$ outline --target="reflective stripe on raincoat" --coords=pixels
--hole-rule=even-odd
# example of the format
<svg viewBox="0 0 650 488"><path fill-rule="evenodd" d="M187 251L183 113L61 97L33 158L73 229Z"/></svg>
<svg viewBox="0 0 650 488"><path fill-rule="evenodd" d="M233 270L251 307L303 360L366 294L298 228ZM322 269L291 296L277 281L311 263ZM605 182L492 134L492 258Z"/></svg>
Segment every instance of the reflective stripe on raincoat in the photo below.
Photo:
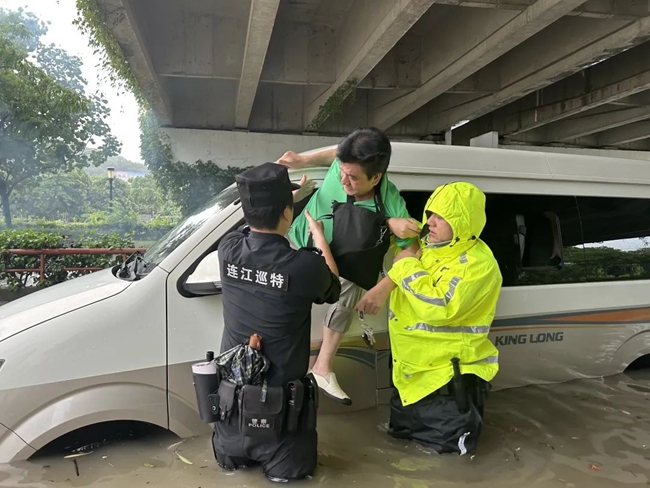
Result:
<svg viewBox="0 0 650 488"><path fill-rule="evenodd" d="M423 217L423 226L428 218L428 212L436 213L447 221L452 228L454 237L447 245L435 248L420 241L422 258L405 258L394 264L388 274L397 287L391 294L389 328L393 361L393 382L399 392L403 405L413 404L448 383L453 377L451 358L460 358L461 373L476 375L490 382L498 372L498 350L487 337L494 317L502 283L502 278L496 261L489 247L478 238L486 223L485 208L485 196L475 185L459 182L438 187L428 200Z"/></svg>

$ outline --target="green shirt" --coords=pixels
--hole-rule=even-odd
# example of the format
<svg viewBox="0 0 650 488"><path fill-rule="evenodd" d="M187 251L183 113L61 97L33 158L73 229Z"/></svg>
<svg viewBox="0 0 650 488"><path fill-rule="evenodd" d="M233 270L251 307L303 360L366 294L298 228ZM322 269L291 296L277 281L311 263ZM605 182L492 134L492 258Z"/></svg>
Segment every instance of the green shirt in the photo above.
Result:
<svg viewBox="0 0 650 488"><path fill-rule="evenodd" d="M321 186L312 196L305 208L316 220L332 212L332 201L347 202L347 196L341 183L341 173L338 158L331 165ZM392 217L401 218L409 218L405 203L394 184L385 176L381 181L380 188L382 198L388 218ZM300 215L296 216L288 234L289 239L299 248L307 246L308 238L308 222L303 211ZM333 224L333 219L323 219L324 234L329 244L332 240ZM362 201L356 201L355 204L376 211L374 198ZM395 243L401 248L407 247L415 238L402 239L395 236Z"/></svg>

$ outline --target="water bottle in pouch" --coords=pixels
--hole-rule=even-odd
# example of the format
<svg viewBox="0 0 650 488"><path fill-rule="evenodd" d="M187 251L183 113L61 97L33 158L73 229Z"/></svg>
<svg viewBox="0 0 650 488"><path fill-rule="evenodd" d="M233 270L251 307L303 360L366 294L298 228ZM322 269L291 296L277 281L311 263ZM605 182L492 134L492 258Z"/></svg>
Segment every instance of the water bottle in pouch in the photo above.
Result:
<svg viewBox="0 0 650 488"><path fill-rule="evenodd" d="M210 423L218 421L218 409L209 401L208 396L216 393L219 387L220 379L216 363L213 362L214 356L213 352L209 351L206 356L206 361L198 363L192 364L193 382L197 399L197 403L201 420L206 423Z"/></svg>

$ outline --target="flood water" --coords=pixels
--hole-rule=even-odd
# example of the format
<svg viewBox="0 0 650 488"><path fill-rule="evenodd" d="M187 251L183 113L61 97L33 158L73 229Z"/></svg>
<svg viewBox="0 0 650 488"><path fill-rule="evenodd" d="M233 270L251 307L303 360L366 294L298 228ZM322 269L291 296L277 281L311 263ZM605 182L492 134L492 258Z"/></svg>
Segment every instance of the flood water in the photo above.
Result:
<svg viewBox="0 0 650 488"><path fill-rule="evenodd" d="M581 380L563 384L522 388L492 393L488 401L485 426L478 451L472 456L438 455L414 443L395 440L384 434L389 412L387 407L343 415L320 415L319 420L319 465L313 480L291 483L295 486L396 488L447 487L593 487L650 486L650 371L644 370L598 380ZM77 459L78 476L73 460L63 459L65 452L51 452L21 463L0 466L0 487L71 487L95 485L106 487L245 487L272 486L262 475L260 467L231 473L224 472L215 464L209 437L190 438L172 449L168 448L180 440L168 432L131 437L96 447L92 453ZM192 463L187 465L176 453Z"/></svg>

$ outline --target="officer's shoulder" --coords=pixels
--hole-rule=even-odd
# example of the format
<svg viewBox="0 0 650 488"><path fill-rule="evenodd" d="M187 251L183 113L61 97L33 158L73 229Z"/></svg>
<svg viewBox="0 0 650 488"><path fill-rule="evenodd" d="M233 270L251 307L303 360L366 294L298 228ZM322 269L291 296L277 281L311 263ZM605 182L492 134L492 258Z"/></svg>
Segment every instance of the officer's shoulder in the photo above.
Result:
<svg viewBox="0 0 650 488"><path fill-rule="evenodd" d="M308 262L316 263L321 261L324 263L324 259L322 256L322 252L320 248L314 247L304 247L297 250L296 253L299 258Z"/></svg>
<svg viewBox="0 0 650 488"><path fill-rule="evenodd" d="M298 250L300 252L306 252L320 256L322 256L322 251L320 248L316 247L303 247Z"/></svg>
<svg viewBox="0 0 650 488"><path fill-rule="evenodd" d="M221 249L234 245L247 237L248 233L247 229L243 227L238 228L229 232L224 236L222 238L219 243L218 248Z"/></svg>

